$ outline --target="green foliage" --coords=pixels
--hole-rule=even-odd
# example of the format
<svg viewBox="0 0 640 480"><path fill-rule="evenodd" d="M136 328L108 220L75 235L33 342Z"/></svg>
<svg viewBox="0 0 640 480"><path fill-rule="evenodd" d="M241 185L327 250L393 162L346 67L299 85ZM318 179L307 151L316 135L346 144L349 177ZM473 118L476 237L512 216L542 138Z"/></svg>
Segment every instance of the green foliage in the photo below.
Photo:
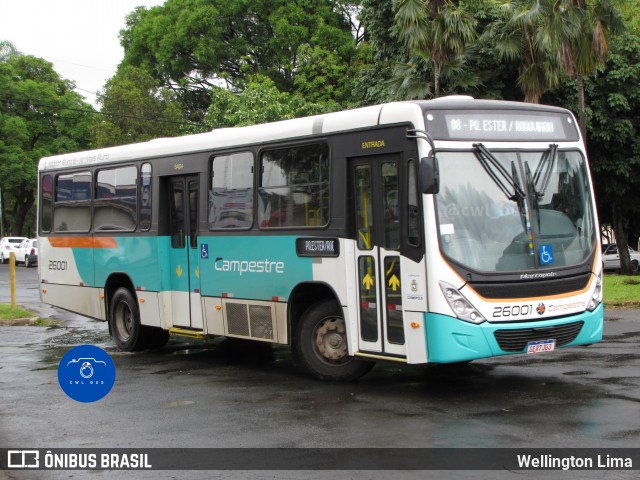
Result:
<svg viewBox="0 0 640 480"><path fill-rule="evenodd" d="M640 154L640 85L637 80L640 76L640 35L628 32L614 39L609 59L604 70L587 83L587 103L589 107L589 152L599 206L600 219L604 222L615 223L614 215L620 215L626 220L625 224L630 239L637 239L640 234Z"/></svg>
<svg viewBox="0 0 640 480"><path fill-rule="evenodd" d="M302 116L324 113L338 108L338 104L309 102L298 94L293 95L279 90L271 79L265 76L255 75L249 79L248 87L240 94L234 94L228 90L217 87L212 89L212 100L205 121L208 127L217 128L250 125L294 118Z"/></svg>
<svg viewBox="0 0 640 480"><path fill-rule="evenodd" d="M299 88L307 92L313 89L316 99L340 100L346 95L337 76L346 72L355 51L355 40L351 34L349 22L338 4L330 0L167 0L164 5L146 10L140 7L128 17L127 28L121 32L121 42L126 51L123 65L133 65L144 69L164 85L176 89L183 107L196 120L198 111L207 109L210 88L226 85L236 92L247 88L247 79L255 74L270 78L279 91L293 93ZM316 66L308 62L321 59L321 66ZM317 92L321 86L325 91Z"/></svg>
<svg viewBox="0 0 640 480"><path fill-rule="evenodd" d="M154 138L175 136L179 135L182 122L182 112L173 92L165 88L161 88L156 80L143 70L135 67L124 66L106 84L104 89L98 96L98 102L101 106L102 116L96 118L91 130L91 146L95 148L112 146L144 141Z"/></svg>
<svg viewBox="0 0 640 480"><path fill-rule="evenodd" d="M35 224L25 224L27 218L34 219L34 208L38 160L45 156L84 149L87 145L87 133L92 110L72 88L73 84L60 78L49 63L42 59L9 51L0 61L0 186L2 193L4 231L15 235L24 234L33 235Z"/></svg>

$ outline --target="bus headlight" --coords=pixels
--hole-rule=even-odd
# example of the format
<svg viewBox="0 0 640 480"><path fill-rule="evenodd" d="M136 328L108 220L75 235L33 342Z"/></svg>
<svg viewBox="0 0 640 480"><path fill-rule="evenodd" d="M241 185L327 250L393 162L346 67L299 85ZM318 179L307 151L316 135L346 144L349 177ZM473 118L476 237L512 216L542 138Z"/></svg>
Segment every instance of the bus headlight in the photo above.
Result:
<svg viewBox="0 0 640 480"><path fill-rule="evenodd" d="M603 297L602 284L602 278L600 274L596 278L596 287L592 295L592 297L588 305L587 310L591 311L595 310L602 301Z"/></svg>
<svg viewBox="0 0 640 480"><path fill-rule="evenodd" d="M476 324L480 324L486 320L474 306L454 287L446 282L440 281L439 284L442 291L448 303L457 317L462 320Z"/></svg>

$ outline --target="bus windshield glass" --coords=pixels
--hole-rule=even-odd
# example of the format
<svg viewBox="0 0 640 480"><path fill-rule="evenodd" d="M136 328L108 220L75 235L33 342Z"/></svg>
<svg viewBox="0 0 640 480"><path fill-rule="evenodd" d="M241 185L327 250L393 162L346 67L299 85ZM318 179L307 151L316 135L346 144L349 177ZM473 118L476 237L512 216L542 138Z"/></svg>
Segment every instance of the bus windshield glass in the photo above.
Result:
<svg viewBox="0 0 640 480"><path fill-rule="evenodd" d="M441 187L437 199L440 246L446 257L471 270L487 273L559 268L580 264L589 257L595 247L596 231L586 161L578 150L561 151L555 144L538 151L509 150L490 150L477 143L472 151L442 151L437 154L440 170Z"/></svg>

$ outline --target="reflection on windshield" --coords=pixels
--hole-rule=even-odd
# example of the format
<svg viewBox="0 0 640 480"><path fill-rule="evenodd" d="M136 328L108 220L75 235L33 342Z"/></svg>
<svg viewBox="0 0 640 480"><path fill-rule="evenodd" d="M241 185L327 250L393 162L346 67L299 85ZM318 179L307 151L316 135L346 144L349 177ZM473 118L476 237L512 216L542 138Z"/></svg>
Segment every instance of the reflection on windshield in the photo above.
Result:
<svg viewBox="0 0 640 480"><path fill-rule="evenodd" d="M575 265L585 260L594 248L596 236L586 166L583 156L577 151L558 151L557 146L552 144L546 151L489 151L476 144L474 152L440 152L438 156L441 178L441 189L437 197L438 216L442 251L450 258L474 270L487 272L498 271L517 271Z"/></svg>

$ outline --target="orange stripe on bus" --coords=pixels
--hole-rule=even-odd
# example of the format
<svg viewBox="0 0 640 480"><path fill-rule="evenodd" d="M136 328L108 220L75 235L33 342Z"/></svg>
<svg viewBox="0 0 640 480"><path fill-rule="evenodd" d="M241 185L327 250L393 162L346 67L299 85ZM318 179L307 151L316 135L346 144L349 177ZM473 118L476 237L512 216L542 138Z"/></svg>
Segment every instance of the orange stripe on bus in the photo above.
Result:
<svg viewBox="0 0 640 480"><path fill-rule="evenodd" d="M59 248L117 248L117 243L114 237L49 237L49 242L52 247Z"/></svg>

